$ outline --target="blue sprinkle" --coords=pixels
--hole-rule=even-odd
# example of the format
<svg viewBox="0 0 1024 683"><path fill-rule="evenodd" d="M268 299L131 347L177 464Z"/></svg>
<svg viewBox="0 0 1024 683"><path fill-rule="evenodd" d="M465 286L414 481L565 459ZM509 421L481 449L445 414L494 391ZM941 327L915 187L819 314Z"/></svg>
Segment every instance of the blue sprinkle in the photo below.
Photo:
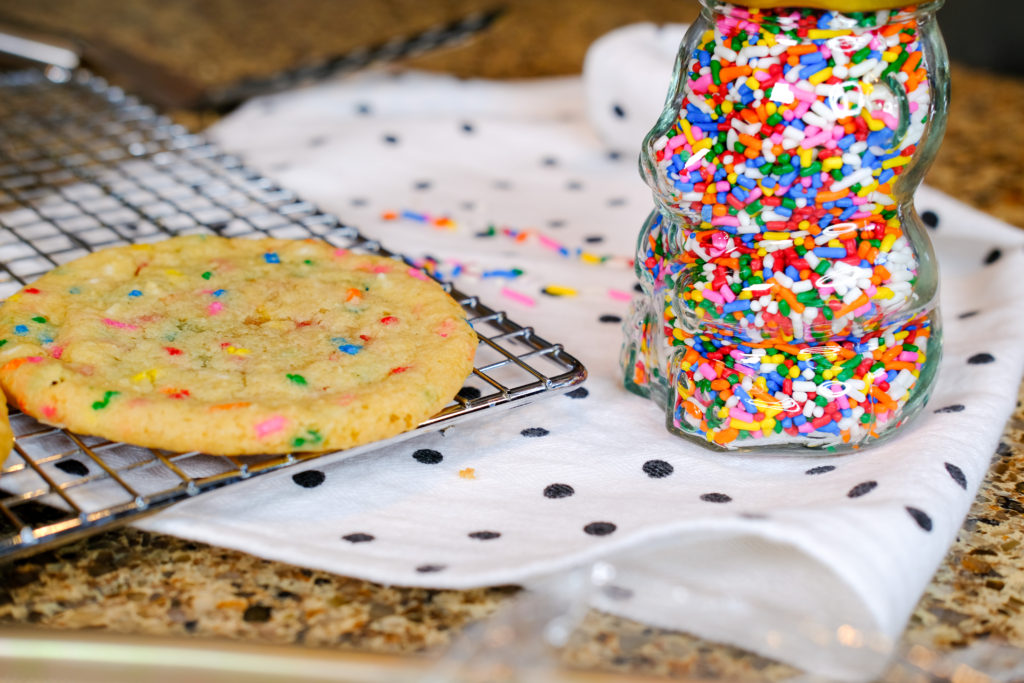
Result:
<svg viewBox="0 0 1024 683"><path fill-rule="evenodd" d="M830 258L841 259L847 257L847 251L845 248L837 247L817 247L813 249L814 254L820 258Z"/></svg>
<svg viewBox="0 0 1024 683"><path fill-rule="evenodd" d="M41 344L49 344L53 342L53 338L51 337L45 336L41 336L40 335L39 340Z"/></svg>
<svg viewBox="0 0 1024 683"><path fill-rule="evenodd" d="M134 297L138 297L142 295L142 291L135 289L134 289L129 292L129 296Z"/></svg>
<svg viewBox="0 0 1024 683"><path fill-rule="evenodd" d="M355 355L361 350L362 346L351 344L342 344L338 346L338 350L350 355Z"/></svg>
<svg viewBox="0 0 1024 683"><path fill-rule="evenodd" d="M750 307L750 300L737 300L723 305L723 311L726 313L748 310Z"/></svg>
<svg viewBox="0 0 1024 683"><path fill-rule="evenodd" d="M218 297L225 293L227 291L224 289L219 289L212 292L212 296Z"/></svg>
<svg viewBox="0 0 1024 683"><path fill-rule="evenodd" d="M280 260L278 254L274 252L269 252L264 255L264 259L266 263L271 264L279 264Z"/></svg>
<svg viewBox="0 0 1024 683"><path fill-rule="evenodd" d="M81 290L77 287L73 287L68 290L68 293L73 294L79 294Z"/></svg>
<svg viewBox="0 0 1024 683"><path fill-rule="evenodd" d="M19 335L24 335L28 333L28 327L24 325L17 325L14 329L15 333Z"/></svg>

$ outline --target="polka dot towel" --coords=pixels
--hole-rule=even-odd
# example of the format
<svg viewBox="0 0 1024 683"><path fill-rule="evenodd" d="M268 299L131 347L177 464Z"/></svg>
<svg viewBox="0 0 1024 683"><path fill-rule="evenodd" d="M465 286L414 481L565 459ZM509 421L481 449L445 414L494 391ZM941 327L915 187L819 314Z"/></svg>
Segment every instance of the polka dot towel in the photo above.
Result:
<svg viewBox="0 0 1024 683"><path fill-rule="evenodd" d="M635 282L628 260L652 198L637 174L635 144L653 120L633 92L653 93L655 116L667 83L677 36L661 54L628 49L656 29L647 27L604 45L622 58L587 63L634 66L633 79L588 71L586 89L581 78L505 83L457 80L438 75L371 73L250 103L216 126L213 136L254 166L388 245L429 262L461 286L579 356L591 373L587 384L571 393L404 441L362 456L311 464L178 505L140 523L147 528L308 566L393 584L455 588L525 582L602 558L615 567L615 578L596 599L602 609L763 651L826 674L852 676L871 665L869 656L818 646L842 624L896 638L963 520L1012 408L1022 371L1024 235L927 188L917 198L940 257L946 348L934 394L922 417L893 442L849 456L787 457L715 454L667 435L659 408L623 390L618 371L621 326Z"/></svg>

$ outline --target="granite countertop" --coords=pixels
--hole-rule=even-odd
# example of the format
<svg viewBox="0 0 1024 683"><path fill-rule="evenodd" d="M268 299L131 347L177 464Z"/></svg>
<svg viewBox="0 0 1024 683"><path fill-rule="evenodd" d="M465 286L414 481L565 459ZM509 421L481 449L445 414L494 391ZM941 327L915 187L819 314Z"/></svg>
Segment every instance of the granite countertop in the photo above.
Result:
<svg viewBox="0 0 1024 683"><path fill-rule="evenodd" d="M517 593L515 586L461 591L390 587L265 560L233 551L127 528L103 534L0 567L0 624L65 629L99 629L105 632L227 639L405 655L444 648L466 624L489 616ZM289 64L429 25L494 3L466 0L433 3L350 1L340 17L337 4L303 0L288 3L223 1L162 3L146 0L106 3L95 0L0 0L0 22L110 42L165 69L184 71L206 86L273 71ZM905 647L919 646L918 653L947 653L987 641L1024 647L1024 413L1019 401L965 524L911 618L903 639ZM524 0L507 4L505 17L486 34L468 44L410 60L411 66L449 71L462 76L521 77L578 72L586 44L614 26L637 21L687 21L695 15L695 4L678 0L636 0L632 3ZM1024 172L1023 81L954 64L952 71L953 98L946 141L925 182L963 201L1019 227L1024 227ZM567 665L583 669L663 676L751 680L778 679L795 673L787 667L734 649L592 611L560 656ZM174 115L197 128L212 119L210 112L180 111ZM358 39L336 26L359 26Z"/></svg>

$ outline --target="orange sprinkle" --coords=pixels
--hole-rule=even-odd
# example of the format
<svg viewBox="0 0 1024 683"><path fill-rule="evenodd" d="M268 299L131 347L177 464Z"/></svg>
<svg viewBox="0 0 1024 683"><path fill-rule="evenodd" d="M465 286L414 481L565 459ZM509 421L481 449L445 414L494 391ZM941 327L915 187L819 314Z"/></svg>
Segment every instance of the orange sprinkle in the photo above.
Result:
<svg viewBox="0 0 1024 683"><path fill-rule="evenodd" d="M251 404L248 402L233 402L235 403L230 403L214 405L209 407L209 411L213 412L218 411L234 409L247 407Z"/></svg>
<svg viewBox="0 0 1024 683"><path fill-rule="evenodd" d="M862 293L857 299L849 304L845 304L838 309L834 311L834 317L842 317L856 310L869 303L868 297Z"/></svg>
<svg viewBox="0 0 1024 683"><path fill-rule="evenodd" d="M731 442L737 439L739 435L738 429L728 428L715 433L713 438L715 442L723 445Z"/></svg>

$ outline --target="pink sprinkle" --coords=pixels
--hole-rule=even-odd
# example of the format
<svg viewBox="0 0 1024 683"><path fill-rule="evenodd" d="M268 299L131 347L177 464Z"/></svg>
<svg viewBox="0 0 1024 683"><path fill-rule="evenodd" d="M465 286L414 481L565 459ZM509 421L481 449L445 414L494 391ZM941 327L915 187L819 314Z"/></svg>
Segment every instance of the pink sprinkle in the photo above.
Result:
<svg viewBox="0 0 1024 683"><path fill-rule="evenodd" d="M64 346L53 346L49 351L52 358L56 359L60 359L62 355L64 350Z"/></svg>
<svg viewBox="0 0 1024 683"><path fill-rule="evenodd" d="M898 360L904 362L912 362L917 361L918 357L918 353L914 352L906 351L902 351L898 356Z"/></svg>
<svg viewBox="0 0 1024 683"><path fill-rule="evenodd" d="M538 241L544 246L550 249L557 251L561 249L562 245L555 240L549 237L539 234L537 236Z"/></svg>
<svg viewBox="0 0 1024 683"><path fill-rule="evenodd" d="M283 430L287 424L287 419L283 416L278 415L268 419L255 425L254 429L258 438L263 438Z"/></svg>
<svg viewBox="0 0 1024 683"><path fill-rule="evenodd" d="M53 419L56 415L56 408L51 405L42 405L41 409L44 416L49 419Z"/></svg>
<svg viewBox="0 0 1024 683"><path fill-rule="evenodd" d="M632 299L632 295L629 293L621 290L613 289L609 289L608 294L612 299L620 301L629 301Z"/></svg>
<svg viewBox="0 0 1024 683"><path fill-rule="evenodd" d="M341 258L346 256L350 253L347 249L341 248L337 248L333 253L334 258Z"/></svg>
<svg viewBox="0 0 1024 683"><path fill-rule="evenodd" d="M437 334L443 338L447 338L449 334L454 328L454 321L450 319L446 319L438 328Z"/></svg>
<svg viewBox="0 0 1024 683"><path fill-rule="evenodd" d="M709 380L713 380L717 378L717 374L713 368L707 363L702 363L699 367L699 371L705 378Z"/></svg>
<svg viewBox="0 0 1024 683"><path fill-rule="evenodd" d="M729 287L723 284L719 291L726 302L729 303L735 301L735 295Z"/></svg>
<svg viewBox="0 0 1024 683"><path fill-rule="evenodd" d="M209 316L216 315L222 311L223 307L222 302L216 301L209 304L207 308Z"/></svg>
<svg viewBox="0 0 1024 683"><path fill-rule="evenodd" d="M407 274L415 278L425 281L429 281L430 278L418 269L410 267L407 271Z"/></svg>
<svg viewBox="0 0 1024 683"><path fill-rule="evenodd" d="M385 264L381 264L372 267L371 272L376 274L387 273L391 271L391 266Z"/></svg>
<svg viewBox="0 0 1024 683"><path fill-rule="evenodd" d="M535 306L535 301L533 298L506 287L501 290L502 295L516 302L526 306Z"/></svg>
<svg viewBox="0 0 1024 683"><path fill-rule="evenodd" d="M721 304L724 303L722 296L712 290L708 289L701 292L704 298L708 299L717 304Z"/></svg>
<svg viewBox="0 0 1024 683"><path fill-rule="evenodd" d="M118 321L109 318L105 318L101 321L106 325L120 329L135 330L139 329L138 326Z"/></svg>
<svg viewBox="0 0 1024 683"><path fill-rule="evenodd" d="M754 416L737 406L733 406L729 412L730 416L741 421L748 422L755 422Z"/></svg>

